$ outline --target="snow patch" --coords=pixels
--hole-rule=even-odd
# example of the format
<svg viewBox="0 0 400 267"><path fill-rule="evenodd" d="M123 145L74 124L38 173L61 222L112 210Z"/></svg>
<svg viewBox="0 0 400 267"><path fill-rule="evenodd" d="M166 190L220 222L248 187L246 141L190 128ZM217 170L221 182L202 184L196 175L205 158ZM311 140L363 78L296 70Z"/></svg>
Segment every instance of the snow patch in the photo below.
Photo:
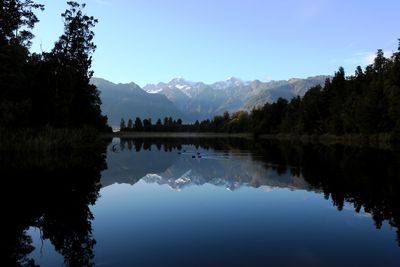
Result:
<svg viewBox="0 0 400 267"><path fill-rule="evenodd" d="M155 90L151 90L147 91L148 93L153 94L159 93L163 90L161 89L157 89Z"/></svg>
<svg viewBox="0 0 400 267"><path fill-rule="evenodd" d="M189 87L186 85L179 84L175 86L177 88L181 90L186 89Z"/></svg>

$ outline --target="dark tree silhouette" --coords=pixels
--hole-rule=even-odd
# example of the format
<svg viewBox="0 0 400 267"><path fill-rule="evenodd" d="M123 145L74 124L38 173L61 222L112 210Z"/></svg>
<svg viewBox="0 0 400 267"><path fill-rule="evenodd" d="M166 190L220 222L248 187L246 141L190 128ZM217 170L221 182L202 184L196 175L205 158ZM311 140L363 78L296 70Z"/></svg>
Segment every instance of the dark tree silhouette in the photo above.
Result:
<svg viewBox="0 0 400 267"><path fill-rule="evenodd" d="M4 0L0 2L1 7L0 12L0 36L2 44L6 43L8 44L19 45L26 48L30 47L31 43L31 40L34 36L31 31L39 20L33 11L36 9L44 10L44 5L35 3L31 0Z"/></svg>
<svg viewBox="0 0 400 267"><path fill-rule="evenodd" d="M0 157L0 169L5 180L4 182L10 193L7 197L8 204L3 208L4 226L7 231L3 236L1 245L2 251L2 261L4 266L37 266L29 254L34 250L32 239L27 233L28 227L35 227L40 229L41 237L49 240L64 259L65 266L94 266L93 260L94 254L93 249L96 242L92 234L92 222L93 216L89 206L95 203L99 195L101 171L106 167L104 154L106 150L106 143L98 143L94 148L82 147L76 151L70 153L53 153L39 156L34 153L26 156L22 164L18 154L8 153L8 157ZM40 246L35 249L40 250Z"/></svg>
<svg viewBox="0 0 400 267"><path fill-rule="evenodd" d="M141 119L138 117L137 116L135 120L134 127L135 131L142 131L143 129L143 125Z"/></svg>
<svg viewBox="0 0 400 267"><path fill-rule="evenodd" d="M89 83L93 73L90 69L91 67L92 55L96 47L93 42L94 34L92 28L98 23L96 19L83 13L84 6L72 1L67 2L68 8L62 15L64 22L64 31L50 53L30 54L29 49L33 35L30 31L39 20L33 11L37 9L44 9L43 5L37 4L31 0L9 0L1 1L0 20L0 118L1 126L7 129L14 128L39 128L46 126L65 128L76 128L89 126L102 130L108 129L106 116L101 116L99 92L95 86Z"/></svg>
<svg viewBox="0 0 400 267"><path fill-rule="evenodd" d="M317 86L310 88L302 98L296 97L289 101L281 98L273 103L267 103L262 107L253 109L250 113L242 110L232 114L226 112L210 120L198 121L192 124L182 124L180 120L165 117L162 131L171 132L177 131L190 132L252 132L256 134L281 134L318 136L326 134L335 136L348 135L357 136L362 140L370 138L383 138L389 141L400 141L400 40L399 42L399 50L393 54L390 58L386 58L382 50L378 50L374 62L363 70L361 67L357 67L353 76L346 76L344 68L340 67L331 79L327 79L324 86ZM145 131L155 130L148 126Z"/></svg>
<svg viewBox="0 0 400 267"><path fill-rule="evenodd" d="M132 119L129 119L128 121L127 128L130 132L133 128L133 123Z"/></svg>
<svg viewBox="0 0 400 267"><path fill-rule="evenodd" d="M120 130L123 131L127 129L125 121L122 117L120 123Z"/></svg>
<svg viewBox="0 0 400 267"><path fill-rule="evenodd" d="M51 73L52 82L53 98L57 121L55 122L57 126L65 127L72 126L74 127L86 124L94 124L98 129L105 125L106 120L101 114L99 93L96 87L90 84L90 79L94 73L90 70L92 59L92 55L96 47L93 42L94 34L92 29L98 21L91 16L85 15L82 10L86 6L83 4L82 6L75 2L70 1L68 4L69 8L62 14L64 21L64 32L56 43L54 48L50 53L45 55L45 59L55 71Z"/></svg>

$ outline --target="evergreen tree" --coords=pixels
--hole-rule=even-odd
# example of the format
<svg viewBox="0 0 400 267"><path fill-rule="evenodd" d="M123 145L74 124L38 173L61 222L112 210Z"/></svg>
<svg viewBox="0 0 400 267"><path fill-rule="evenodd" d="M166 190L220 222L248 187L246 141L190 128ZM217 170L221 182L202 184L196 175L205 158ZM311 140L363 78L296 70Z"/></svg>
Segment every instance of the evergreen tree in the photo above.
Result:
<svg viewBox="0 0 400 267"><path fill-rule="evenodd" d="M137 116L134 123L134 127L135 131L143 131L143 125L141 119L138 117Z"/></svg>
<svg viewBox="0 0 400 267"><path fill-rule="evenodd" d="M130 119L128 120L127 129L130 131L134 130L133 129L133 123L132 119Z"/></svg>
<svg viewBox="0 0 400 267"><path fill-rule="evenodd" d="M44 5L35 3L31 0L2 0L0 3L0 45L8 44L19 45L26 48L29 48L31 44L31 40L34 36L31 31L39 20L34 12L35 9L44 10Z"/></svg>
<svg viewBox="0 0 400 267"><path fill-rule="evenodd" d="M51 70L49 80L51 81L50 88L52 105L54 109L52 121L56 126L67 127L72 127L84 125L92 125L98 128L103 128L106 124L106 118L101 115L99 92L95 86L90 84L90 79L94 72L90 70L92 59L92 55L96 47L93 42L94 34L92 29L98 21L94 17L84 14L83 9L86 5L81 5L76 2L71 1L67 3L69 8L62 15L64 22L64 32L56 43L52 51L45 55L45 60Z"/></svg>
<svg viewBox="0 0 400 267"><path fill-rule="evenodd" d="M0 2L0 125L3 127L16 127L29 126L32 121L32 100L30 96L30 87L31 79L36 77L31 77L27 62L29 61L30 54L28 50L30 46L33 35L31 31L39 20L34 13L35 9L44 10L43 5L37 4L30 0L4 0Z"/></svg>
<svg viewBox="0 0 400 267"><path fill-rule="evenodd" d="M151 119L152 118L147 118L149 119L144 119L143 122L143 130L146 131L151 131L152 126Z"/></svg>
<svg viewBox="0 0 400 267"><path fill-rule="evenodd" d="M164 131L169 131L171 127L171 125L170 125L168 117L165 117L163 121L163 127Z"/></svg>
<svg viewBox="0 0 400 267"><path fill-rule="evenodd" d="M120 129L121 131L125 131L126 129L126 124L124 119L122 118L121 117L120 125Z"/></svg>
<svg viewBox="0 0 400 267"><path fill-rule="evenodd" d="M30 46L33 35L31 31L38 20L33 10L39 9L43 10L43 5L37 4L32 0L5 0L0 2L0 122L3 127L39 127L46 126L74 128L88 125L101 130L107 129L107 118L101 115L99 93L96 87L89 83L93 73L90 69L92 54L96 47L93 42L94 33L92 29L97 22L93 17L83 14L82 10L84 6L74 2L67 2L68 8L62 15L64 22L64 32L59 39L50 53L30 54L28 50Z"/></svg>
<svg viewBox="0 0 400 267"><path fill-rule="evenodd" d="M155 127L156 131L160 132L163 131L163 126L161 120L162 119L158 119L156 122L156 123Z"/></svg>

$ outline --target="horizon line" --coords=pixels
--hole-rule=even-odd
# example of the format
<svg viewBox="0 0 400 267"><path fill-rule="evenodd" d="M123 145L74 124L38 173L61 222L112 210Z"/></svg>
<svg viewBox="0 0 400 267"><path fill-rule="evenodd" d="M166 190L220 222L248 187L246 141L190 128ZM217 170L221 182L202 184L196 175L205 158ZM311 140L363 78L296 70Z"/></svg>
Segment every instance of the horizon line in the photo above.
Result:
<svg viewBox="0 0 400 267"><path fill-rule="evenodd" d="M245 80L237 77L235 76L231 76L224 80L220 80L212 82L194 81L186 79L181 76L177 76L172 78L168 81L164 81L145 83L144 85L140 85L139 83L133 81L125 82L116 82L112 80L102 77L94 75L92 78L98 79L102 79L117 85L120 84L129 84L133 83L137 85L142 88L148 85L157 85L161 83L167 84L175 80L182 80L186 82L197 84L198 83L202 83L206 85L212 85L220 82L224 82L228 81L232 79L236 79L241 82L246 83L257 81L265 83L274 82L285 81L289 81L295 79L306 79L325 76L326 77L333 77L333 75L321 74L316 74L318 75L313 75L305 77L294 77L286 79L270 79L266 80L260 79Z"/></svg>

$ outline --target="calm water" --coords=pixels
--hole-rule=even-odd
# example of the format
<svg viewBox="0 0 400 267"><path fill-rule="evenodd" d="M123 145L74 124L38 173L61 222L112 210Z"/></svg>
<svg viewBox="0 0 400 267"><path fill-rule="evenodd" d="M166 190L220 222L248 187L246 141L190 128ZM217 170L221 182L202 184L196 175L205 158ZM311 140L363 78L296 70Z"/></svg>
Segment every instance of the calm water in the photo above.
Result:
<svg viewBox="0 0 400 267"><path fill-rule="evenodd" d="M9 264L29 264L33 262L41 266L301 266L400 266L399 230L400 214L400 153L368 148L352 148L340 146L304 145L265 142L257 143L244 140L176 140L146 139L124 140L114 139L107 146L96 151L42 159L15 166L5 163L1 165L9 190L15 190L12 198L3 202L11 216L5 229L6 251L10 257Z"/></svg>

